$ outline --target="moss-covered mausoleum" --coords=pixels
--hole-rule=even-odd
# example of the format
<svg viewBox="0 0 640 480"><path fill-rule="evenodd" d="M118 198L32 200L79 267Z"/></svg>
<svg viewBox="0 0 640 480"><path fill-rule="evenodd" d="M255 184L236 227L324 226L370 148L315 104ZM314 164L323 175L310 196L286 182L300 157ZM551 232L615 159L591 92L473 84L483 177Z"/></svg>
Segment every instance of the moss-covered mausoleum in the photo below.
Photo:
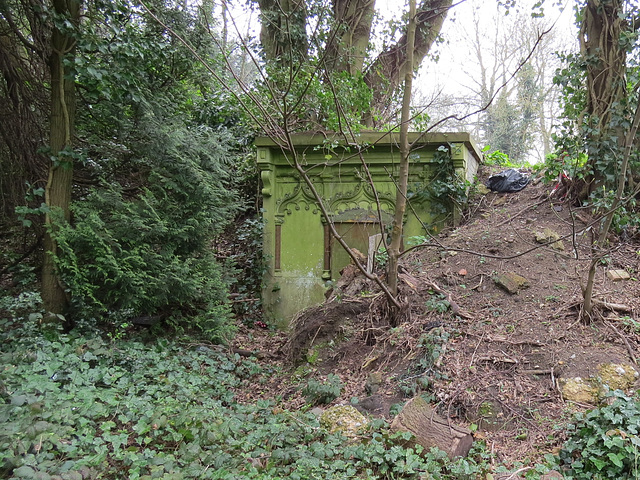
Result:
<svg viewBox="0 0 640 480"><path fill-rule="evenodd" d="M264 230L263 244L268 266L263 294L263 302L267 318L285 327L295 314L305 308L323 301L325 292L331 281L339 279L340 271L351 261L348 255L331 235L328 225L311 190L293 165L294 154L267 138L259 138L255 141L262 183ZM398 166L400 160L399 135L394 133L363 133L358 136L358 145L347 145L339 139L317 134L300 134L293 137L298 162L303 165L338 232L350 246L369 256L370 268L373 261L373 252L380 246L380 235L390 229L395 201ZM444 199L436 204L421 192L427 191L436 165L441 169L443 164L433 161L437 151L446 151L459 180L473 181L482 155L468 133L410 133L412 151L410 157L409 198L404 229L404 239L425 234L425 227L435 232L445 223L455 222L459 215L452 203ZM378 203L368 176L377 190ZM362 163L362 157L368 168L368 174Z"/></svg>

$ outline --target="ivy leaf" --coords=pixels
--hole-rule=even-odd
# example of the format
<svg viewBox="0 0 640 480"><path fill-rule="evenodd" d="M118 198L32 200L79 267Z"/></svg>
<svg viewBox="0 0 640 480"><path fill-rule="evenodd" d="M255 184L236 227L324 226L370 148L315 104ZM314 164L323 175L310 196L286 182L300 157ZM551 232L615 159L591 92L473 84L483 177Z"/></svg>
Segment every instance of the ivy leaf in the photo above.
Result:
<svg viewBox="0 0 640 480"><path fill-rule="evenodd" d="M10 401L11 405L18 406L22 406L26 404L27 402L27 396L25 395L13 395Z"/></svg>
<svg viewBox="0 0 640 480"><path fill-rule="evenodd" d="M599 471L600 471L606 466L606 462L603 460L596 457L592 457L590 460L595 466L598 470Z"/></svg>
<svg viewBox="0 0 640 480"><path fill-rule="evenodd" d="M614 465L620 468L624 467L623 466L623 463L621 459L621 455L620 454L608 453L607 456Z"/></svg>

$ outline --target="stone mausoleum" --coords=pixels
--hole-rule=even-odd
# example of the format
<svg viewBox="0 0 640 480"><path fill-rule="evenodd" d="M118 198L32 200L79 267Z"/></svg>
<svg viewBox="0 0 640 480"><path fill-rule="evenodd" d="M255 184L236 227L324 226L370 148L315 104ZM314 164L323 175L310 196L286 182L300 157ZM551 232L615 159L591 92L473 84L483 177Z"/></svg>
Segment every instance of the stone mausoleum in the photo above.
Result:
<svg viewBox="0 0 640 480"><path fill-rule="evenodd" d="M267 138L259 138L255 141L262 183L264 231L263 245L268 267L266 274L263 301L266 317L285 328L295 314L305 308L322 302L330 282L338 279L341 271L350 261L349 256L331 235L328 224L311 190L293 165L293 154ZM372 268L374 253L379 247L381 235L390 230L396 194L396 181L400 159L399 135L395 133L361 133L356 142L364 153L360 155L357 147L347 145L337 137L314 134L300 134L292 136L298 160L308 174L314 188L323 200L324 207L339 233L350 246L369 256L368 267ZM448 151L457 176L472 183L482 156L468 133L411 133L410 175L409 180L410 201L405 218L404 238L425 235L425 228L435 232L446 223L455 222L459 215L454 206L444 201L436 207L423 195L415 194L428 185L434 174L434 155L439 149ZM377 203L369 175L377 193ZM448 211L443 212L442 204L448 205ZM368 174L362 163L363 158L368 168Z"/></svg>

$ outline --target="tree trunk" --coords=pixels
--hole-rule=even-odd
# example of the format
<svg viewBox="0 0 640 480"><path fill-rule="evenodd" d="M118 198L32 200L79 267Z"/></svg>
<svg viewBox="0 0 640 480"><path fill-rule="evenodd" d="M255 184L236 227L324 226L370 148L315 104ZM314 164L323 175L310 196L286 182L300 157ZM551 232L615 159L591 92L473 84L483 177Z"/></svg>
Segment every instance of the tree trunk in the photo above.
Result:
<svg viewBox="0 0 640 480"><path fill-rule="evenodd" d="M307 58L308 49L307 26L307 10L304 0L258 0L259 7L261 12L261 31L260 38L266 60L289 67L294 72Z"/></svg>
<svg viewBox="0 0 640 480"><path fill-rule="evenodd" d="M391 426L392 431L411 432L414 436L413 442L421 445L428 451L431 447L436 447L446 452L449 458L462 457L467 455L473 443L473 437L470 430L459 426L453 425L450 421L439 416L422 397L415 397L409 401L394 419Z"/></svg>
<svg viewBox="0 0 640 480"><path fill-rule="evenodd" d="M403 35L396 44L379 54L369 67L363 72L365 57L368 49L375 8L375 0L333 0L331 27L324 53L324 68L326 72L345 72L355 75L364 73L365 83L372 89L373 97L370 110L362 114L363 123L372 128L386 121L394 111L392 100L400 87L406 59L407 33ZM308 10L303 0L258 0L261 13L261 42L265 58L269 62L288 67L293 74L309 54L309 40L307 36ZM420 65L439 33L453 0L423 0L416 14L416 36L413 52L415 66Z"/></svg>
<svg viewBox="0 0 640 480"><path fill-rule="evenodd" d="M344 71L354 75L362 72L369 45L373 20L375 12L375 0L333 0L334 23L325 51L325 67L327 72L336 71Z"/></svg>
<svg viewBox="0 0 640 480"><path fill-rule="evenodd" d="M64 60L74 53L75 39L66 31L61 31L54 26L52 33L52 51L50 60L51 90L50 145L52 158L45 193L45 201L50 210L46 217L47 232L44 238L44 257L42 275L42 299L46 310L55 313L63 313L68 303L67 296L55 264L55 256L57 252L57 244L55 238L56 222L69 222L73 169L73 159L66 152L71 149L75 111L75 86L74 81L65 70ZM55 12L66 17L75 25L79 23L80 5L79 0L53 0Z"/></svg>
<svg viewBox="0 0 640 480"><path fill-rule="evenodd" d="M587 179L589 187L584 193L585 197L604 186L608 173L615 172L617 184L608 186L617 190L613 203L604 217L604 222L591 249L592 258L583 292L582 320L591 319L593 304L593 293L597 263L605 254L606 240L615 210L618 208L624 193L630 150L637 129L638 115L637 109L634 123L629 134L625 135L624 126L624 101L626 97L626 51L621 42L623 32L626 27L623 15L623 2L619 0L588 0L583 10L583 18L580 30L580 44L581 54L586 64L586 101L585 110L579 124L581 128L587 127L585 134L590 173ZM617 137L617 146L610 141ZM622 156L622 161L619 169L617 163Z"/></svg>
<svg viewBox="0 0 640 480"><path fill-rule="evenodd" d="M410 106L412 93L412 83L414 71L413 57L416 34L416 0L409 0L409 20L407 28L406 55L406 60L404 64L404 86L400 132L400 159L391 242L389 248L388 273L387 271L389 289L393 295L397 297L398 291L398 263L401 251L403 232L403 225L406 208L409 168L409 160L410 146L408 140L408 129L411 118Z"/></svg>
<svg viewBox="0 0 640 480"><path fill-rule="evenodd" d="M604 218L604 224L599 233L597 241L595 241L591 248L592 259L588 273L587 282L583 291L583 297L582 320L587 321L591 320L593 305L593 291L595 282L596 266L607 252L603 251L615 213L623 201L626 179L632 147L633 147L640 122L640 102L636 107L634 118L631 126L624 139L624 152L621 166L621 170L618 177L618 183L615 197L613 203Z"/></svg>
<svg viewBox="0 0 640 480"><path fill-rule="evenodd" d="M365 82L371 89L373 93L373 99L370 111L363 114L363 123L369 127L375 128L381 122L376 118L379 117L384 124L392 112L388 108L393 106L391 100L399 88L407 58L407 50L408 34L404 34L394 46L381 53L367 70L365 74ZM449 9L452 4L452 0L423 0L418 9L417 7L415 41L413 51L413 66L419 66L439 34Z"/></svg>
<svg viewBox="0 0 640 480"><path fill-rule="evenodd" d="M587 120L588 129L587 134L589 161L593 173L588 179L590 186L588 193L595 191L603 183L606 165L601 164L603 154L599 147L605 139L617 135L619 147L623 147L624 131L618 121L615 128L612 124L612 116L620 113L621 102L626 96L626 50L621 44L621 37L624 27L622 0L588 0L583 12L583 19L580 30L580 49L586 64L587 74L586 82L587 96L584 115Z"/></svg>

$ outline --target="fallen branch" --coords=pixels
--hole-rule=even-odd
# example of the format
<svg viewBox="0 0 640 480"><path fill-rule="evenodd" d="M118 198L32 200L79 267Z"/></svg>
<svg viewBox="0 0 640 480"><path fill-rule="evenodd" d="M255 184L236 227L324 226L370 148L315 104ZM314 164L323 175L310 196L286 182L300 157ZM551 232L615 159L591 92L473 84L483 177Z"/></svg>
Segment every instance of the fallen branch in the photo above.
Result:
<svg viewBox="0 0 640 480"><path fill-rule="evenodd" d="M530 345L542 347L548 344L534 340L530 340L510 341L506 336L500 335L485 335L483 332L482 338L489 342L493 342L506 343L512 345ZM464 333L469 336L480 337L480 335L466 331Z"/></svg>
<svg viewBox="0 0 640 480"><path fill-rule="evenodd" d="M506 336L498 335L489 335L487 338L488 341L495 342L499 342L506 343L512 345L527 345L540 346L544 346L547 344L534 340L525 340L513 341L509 340Z"/></svg>
<svg viewBox="0 0 640 480"><path fill-rule="evenodd" d="M495 364L496 363L500 363L519 364L518 360L509 358L508 357L486 356L481 356L477 358L478 361L491 362Z"/></svg>
<svg viewBox="0 0 640 480"><path fill-rule="evenodd" d="M529 370L522 370L518 372L524 375L551 375L553 374L553 370L549 369L550 370L533 369Z"/></svg>
<svg viewBox="0 0 640 480"><path fill-rule="evenodd" d="M592 298L592 303L603 308L607 310L628 313L632 312L632 307L622 304L613 303L598 299Z"/></svg>

